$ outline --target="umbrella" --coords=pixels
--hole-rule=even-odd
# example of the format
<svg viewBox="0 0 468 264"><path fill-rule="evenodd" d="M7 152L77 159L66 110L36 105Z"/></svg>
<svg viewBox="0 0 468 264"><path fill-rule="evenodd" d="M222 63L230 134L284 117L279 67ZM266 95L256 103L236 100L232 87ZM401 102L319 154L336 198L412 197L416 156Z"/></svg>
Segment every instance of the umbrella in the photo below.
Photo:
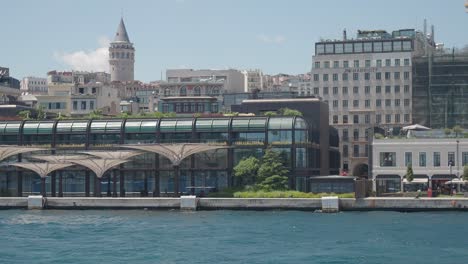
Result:
<svg viewBox="0 0 468 264"><path fill-rule="evenodd" d="M455 178L456 179L453 179L444 183L447 185L456 184L467 184L468 182L468 181L463 180Z"/></svg>
<svg viewBox="0 0 468 264"><path fill-rule="evenodd" d="M413 124L415 125L411 125L403 127L402 130L405 131L409 130L418 131L430 130L431 128L426 127L418 124Z"/></svg>

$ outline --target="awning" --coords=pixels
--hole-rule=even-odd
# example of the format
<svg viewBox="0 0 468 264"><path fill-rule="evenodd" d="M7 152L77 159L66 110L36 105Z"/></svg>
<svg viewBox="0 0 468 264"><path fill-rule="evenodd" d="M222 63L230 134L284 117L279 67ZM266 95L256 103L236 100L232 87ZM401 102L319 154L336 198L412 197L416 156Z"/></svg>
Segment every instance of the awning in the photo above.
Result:
<svg viewBox="0 0 468 264"><path fill-rule="evenodd" d="M445 182L446 185L457 184L463 185L464 184L468 184L468 181L463 180L455 178L455 179Z"/></svg>
<svg viewBox="0 0 468 264"><path fill-rule="evenodd" d="M406 178L404 180L403 178L403 183L406 184L423 184L428 183L428 179L426 178L415 178L410 182L408 182Z"/></svg>

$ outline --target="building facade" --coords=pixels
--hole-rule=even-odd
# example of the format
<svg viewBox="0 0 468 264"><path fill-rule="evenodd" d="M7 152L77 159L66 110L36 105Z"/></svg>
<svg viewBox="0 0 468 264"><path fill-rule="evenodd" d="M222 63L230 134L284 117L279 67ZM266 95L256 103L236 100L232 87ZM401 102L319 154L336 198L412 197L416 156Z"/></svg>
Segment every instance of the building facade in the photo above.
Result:
<svg viewBox="0 0 468 264"><path fill-rule="evenodd" d="M330 124L337 128L340 137L341 163L342 170L347 171L356 176L366 176L368 169L369 143L369 135L377 126L384 134L398 132L400 128L412 123L412 56L424 52L424 43L430 41L420 33L413 30L398 30L391 34L384 31L358 31L357 39L350 39L323 41L315 44L315 54L312 60L313 64L311 86L311 94L321 97L329 106L329 118Z"/></svg>
<svg viewBox="0 0 468 264"><path fill-rule="evenodd" d="M167 83L172 83L197 82L215 82L224 84L224 90L229 93L238 92L245 92L244 78L244 74L239 71L234 69L222 70L204 70L182 69L169 69L166 72Z"/></svg>
<svg viewBox="0 0 468 264"><path fill-rule="evenodd" d="M47 94L47 80L46 78L32 77L26 77L22 79L20 91L24 94L26 93L31 94Z"/></svg>
<svg viewBox="0 0 468 264"><path fill-rule="evenodd" d="M257 90L262 90L263 88L263 74L261 70L257 69L255 70L243 70L242 72L244 75L244 92L251 92Z"/></svg>
<svg viewBox="0 0 468 264"><path fill-rule="evenodd" d="M282 153L289 171L290 187L307 192L307 180L324 172L328 175L328 167L324 167L319 154L320 144L329 135L322 135L322 124L328 127L328 123L310 123L302 117L280 116L273 117L259 116L243 117L189 118L133 119L34 121L0 121L0 144L41 147L45 149L39 154L69 155L91 150L102 150L113 151L121 149L120 145L131 144L180 143L217 143L228 148L196 154L184 160L180 166L179 189L180 193L189 193L194 190L193 186L210 191L233 186L233 168L244 158L251 156L262 157L265 149L269 148ZM79 166L72 167L58 171L46 178L48 196L55 196L58 189L63 190L64 196L82 196L89 195L97 184L101 184L101 191L105 194L110 192L110 186L119 186L120 195L134 195L147 194L157 196L169 195L174 192L174 170L169 160L156 154L146 153L132 159L117 169L118 177L110 178L111 172L103 176L104 180L99 183L91 172ZM21 196L39 192L40 188L40 177L26 170L20 170L9 167L3 167L0 171L0 187L3 195ZM33 153L13 157L1 162L13 162L19 159L23 162L33 161Z"/></svg>
<svg viewBox="0 0 468 264"><path fill-rule="evenodd" d="M109 68L111 75L111 81L125 82L134 80L135 49L129 39L123 19L122 17L121 19L115 35L114 40L110 43L109 54Z"/></svg>

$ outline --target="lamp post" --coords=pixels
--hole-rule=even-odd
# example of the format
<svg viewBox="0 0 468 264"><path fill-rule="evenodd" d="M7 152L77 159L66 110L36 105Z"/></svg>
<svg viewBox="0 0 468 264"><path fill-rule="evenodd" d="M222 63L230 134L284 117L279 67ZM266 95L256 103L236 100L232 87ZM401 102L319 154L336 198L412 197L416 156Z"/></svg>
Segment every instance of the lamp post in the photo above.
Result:
<svg viewBox="0 0 468 264"><path fill-rule="evenodd" d="M457 178L460 178L460 174L459 173L460 169L459 164L459 140L456 140L456 157L457 173Z"/></svg>

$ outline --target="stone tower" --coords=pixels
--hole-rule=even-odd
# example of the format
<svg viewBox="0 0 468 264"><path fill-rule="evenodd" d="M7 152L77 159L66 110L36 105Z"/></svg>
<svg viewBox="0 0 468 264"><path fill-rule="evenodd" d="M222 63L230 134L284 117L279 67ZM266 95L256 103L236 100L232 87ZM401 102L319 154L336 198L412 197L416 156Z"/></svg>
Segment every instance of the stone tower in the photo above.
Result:
<svg viewBox="0 0 468 264"><path fill-rule="evenodd" d="M134 56L135 50L132 43L130 41L124 23L123 18L121 18L114 40L110 43L109 54L109 64L111 76L111 81L119 81L123 82L128 81L134 81Z"/></svg>

